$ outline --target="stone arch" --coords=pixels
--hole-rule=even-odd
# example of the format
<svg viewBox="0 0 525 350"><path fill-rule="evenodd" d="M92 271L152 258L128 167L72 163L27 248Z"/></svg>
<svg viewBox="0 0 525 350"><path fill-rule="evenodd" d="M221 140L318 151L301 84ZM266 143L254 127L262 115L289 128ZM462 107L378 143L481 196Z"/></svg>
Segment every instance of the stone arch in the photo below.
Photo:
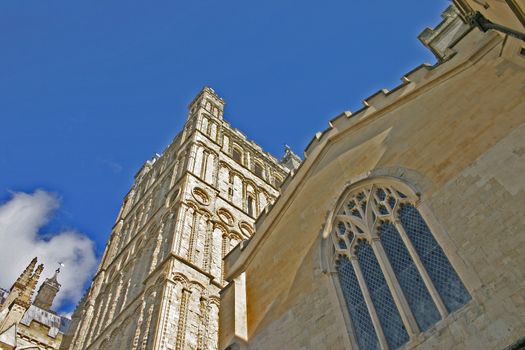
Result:
<svg viewBox="0 0 525 350"><path fill-rule="evenodd" d="M174 273L171 275L171 279L175 282L181 283L182 284L184 288L188 288L189 284L190 286L190 282L189 278L184 275L185 274L180 273L176 272L178 273Z"/></svg>
<svg viewBox="0 0 525 350"><path fill-rule="evenodd" d="M385 176L361 178L347 185L327 215L326 223L321 232L321 261L323 271L331 273L351 339L362 347L376 346L398 348L470 301L470 296L440 243L436 233L420 210L420 194L409 183L397 178ZM377 296L369 291L370 286L383 290L381 300L376 300Z"/></svg>

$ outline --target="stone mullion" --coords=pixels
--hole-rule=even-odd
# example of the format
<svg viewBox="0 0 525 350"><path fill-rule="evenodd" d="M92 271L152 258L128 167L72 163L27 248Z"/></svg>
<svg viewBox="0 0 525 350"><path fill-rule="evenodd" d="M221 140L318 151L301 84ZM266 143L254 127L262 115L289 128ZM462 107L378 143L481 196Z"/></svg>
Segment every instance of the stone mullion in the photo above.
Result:
<svg viewBox="0 0 525 350"><path fill-rule="evenodd" d="M191 231L190 233L188 249L187 257L190 262L193 262L194 258L194 253L197 237L198 239L200 221L201 215L202 214L197 211L195 211L193 218Z"/></svg>
<svg viewBox="0 0 525 350"><path fill-rule="evenodd" d="M184 226L185 226L188 215L189 212L191 216L191 214L192 208L188 207L185 205L181 205L181 209L179 219L176 224L174 228L175 241L173 246L174 250L177 255L180 255L183 237L184 231Z"/></svg>
<svg viewBox="0 0 525 350"><path fill-rule="evenodd" d="M197 348L198 350L205 349L206 345L207 328L209 316L209 307L205 304L207 304L205 299L203 299L202 301L201 299L201 304L199 318L200 322L198 331L197 340Z"/></svg>
<svg viewBox="0 0 525 350"><path fill-rule="evenodd" d="M394 220L394 224L402 239L411 257L431 296L442 318L445 318L448 314L447 309L441 297L437 291L416 250L406 232L399 219Z"/></svg>
<svg viewBox="0 0 525 350"><path fill-rule="evenodd" d="M261 211L260 208L260 204L258 199L259 197L259 189L260 188L256 187L254 189L254 198L253 198L255 209L254 217L258 218L257 217Z"/></svg>
<svg viewBox="0 0 525 350"><path fill-rule="evenodd" d="M191 292L187 289L183 287L182 292L179 313L179 317L177 330L176 343L176 349L183 349L183 345L185 341L186 325L187 317L188 299Z"/></svg>
<svg viewBox="0 0 525 350"><path fill-rule="evenodd" d="M386 281L403 322L410 337L411 338L415 337L419 332L419 328L412 312L396 277L392 267L388 259L380 240L377 238L371 241L371 245L378 261Z"/></svg>
<svg viewBox="0 0 525 350"><path fill-rule="evenodd" d="M214 158L213 170L212 175L212 182L213 186L217 189L219 188L219 164L219 156L217 153Z"/></svg>
<svg viewBox="0 0 525 350"><path fill-rule="evenodd" d="M200 177L205 183L206 181L206 172L209 154L209 152L205 149L203 149L202 161L201 166L200 173Z"/></svg>
<svg viewBox="0 0 525 350"><path fill-rule="evenodd" d="M168 333L168 324L171 317L170 312L170 305L173 295L173 287L170 281L168 281L164 288L161 299L162 301L160 309L161 313L160 318L158 322L157 339L159 339L157 345L160 345L159 349L165 349L166 345L166 337Z"/></svg>
<svg viewBox="0 0 525 350"><path fill-rule="evenodd" d="M210 271L212 256L213 248L212 250L213 240L213 225L212 223L209 219L207 222L206 234L206 238L204 250L203 265L203 269L208 272Z"/></svg>
<svg viewBox="0 0 525 350"><path fill-rule="evenodd" d="M352 257L350 260L354 269L355 273L369 313L372 322L380 345L381 349L388 350L388 344L385 336L378 316L374 305L370 296L370 292L369 291L358 262L356 258Z"/></svg>
<svg viewBox="0 0 525 350"><path fill-rule="evenodd" d="M222 239L221 254L221 281L223 285L224 283L224 258L228 252L227 250L230 244L228 235L223 233Z"/></svg>

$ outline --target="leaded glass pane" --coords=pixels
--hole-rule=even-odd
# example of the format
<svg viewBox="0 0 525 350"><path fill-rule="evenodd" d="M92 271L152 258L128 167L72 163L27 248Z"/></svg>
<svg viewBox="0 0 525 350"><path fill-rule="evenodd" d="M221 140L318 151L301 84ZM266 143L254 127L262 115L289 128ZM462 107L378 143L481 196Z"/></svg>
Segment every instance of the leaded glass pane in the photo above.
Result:
<svg viewBox="0 0 525 350"><path fill-rule="evenodd" d="M440 315L412 259L395 226L389 222L385 222L380 226L379 231L382 244L401 287L417 322L419 327L422 331L426 330L440 319Z"/></svg>
<svg viewBox="0 0 525 350"><path fill-rule="evenodd" d="M356 249L356 254L365 280L369 290L370 296L376 309L380 322L388 344L391 349L397 349L409 340L409 337L402 321L387 284L372 248L369 243L361 242Z"/></svg>
<svg viewBox="0 0 525 350"><path fill-rule="evenodd" d="M379 346L376 334L362 293L356 276L350 260L345 256L341 256L338 261L336 268L338 273L341 289L354 327L354 331L356 335L358 344L360 349L379 349Z"/></svg>
<svg viewBox="0 0 525 350"><path fill-rule="evenodd" d="M416 208L412 205L408 204L404 204L399 211L399 217L406 232L413 244L420 257L420 258L449 312L453 312L467 303L471 298L469 294L441 248L433 236L428 227Z"/></svg>
<svg viewBox="0 0 525 350"><path fill-rule="evenodd" d="M385 191L381 188L379 188L376 192L379 199L379 200L383 201L384 199L385 201L386 195Z"/></svg>

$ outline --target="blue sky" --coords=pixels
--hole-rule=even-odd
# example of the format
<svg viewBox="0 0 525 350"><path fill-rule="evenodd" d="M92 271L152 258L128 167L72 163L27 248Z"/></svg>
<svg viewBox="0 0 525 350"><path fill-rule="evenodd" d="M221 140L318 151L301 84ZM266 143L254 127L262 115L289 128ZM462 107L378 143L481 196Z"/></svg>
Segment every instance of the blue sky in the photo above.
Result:
<svg viewBox="0 0 525 350"><path fill-rule="evenodd" d="M178 132L186 118L186 107L203 85L212 86L227 102L225 118L268 151L280 157L286 142L300 155L315 132L326 128L328 120L343 111L360 109L362 100L379 89L396 87L402 75L423 62L434 63L434 58L416 39L424 27L437 25L449 1L423 0L389 1L366 0L300 1L279 0L183 1L36 1L5 1L0 4L0 183L0 204L14 200L13 192L30 194L39 189L52 193L59 203L36 235L48 239L56 233L71 230L83 233L95 241L96 255L100 256L123 197L131 186L133 177L144 161L161 152ZM64 303L60 308L71 309L71 303Z"/></svg>

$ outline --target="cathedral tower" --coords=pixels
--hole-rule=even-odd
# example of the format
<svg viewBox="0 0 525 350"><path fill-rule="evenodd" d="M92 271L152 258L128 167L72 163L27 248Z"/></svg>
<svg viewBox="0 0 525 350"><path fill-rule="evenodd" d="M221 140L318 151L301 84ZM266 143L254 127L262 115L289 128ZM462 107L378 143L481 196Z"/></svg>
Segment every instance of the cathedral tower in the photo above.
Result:
<svg viewBox="0 0 525 350"><path fill-rule="evenodd" d="M52 277L45 280L39 289L37 295L33 304L38 307L45 310L49 310L50 309L54 299L60 289L60 284L58 283L57 276L61 269L57 269Z"/></svg>
<svg viewBox="0 0 525 350"><path fill-rule="evenodd" d="M136 175L133 187L125 198L107 245L100 265L89 290L75 311L69 333L61 347L66 349L217 349L219 291L224 285L222 270L222 259L233 247L253 234L255 218L279 195L277 188L289 172L288 168L228 124L223 118L225 102L211 88L205 87L190 104L188 118L183 130L163 153L146 162Z"/></svg>

